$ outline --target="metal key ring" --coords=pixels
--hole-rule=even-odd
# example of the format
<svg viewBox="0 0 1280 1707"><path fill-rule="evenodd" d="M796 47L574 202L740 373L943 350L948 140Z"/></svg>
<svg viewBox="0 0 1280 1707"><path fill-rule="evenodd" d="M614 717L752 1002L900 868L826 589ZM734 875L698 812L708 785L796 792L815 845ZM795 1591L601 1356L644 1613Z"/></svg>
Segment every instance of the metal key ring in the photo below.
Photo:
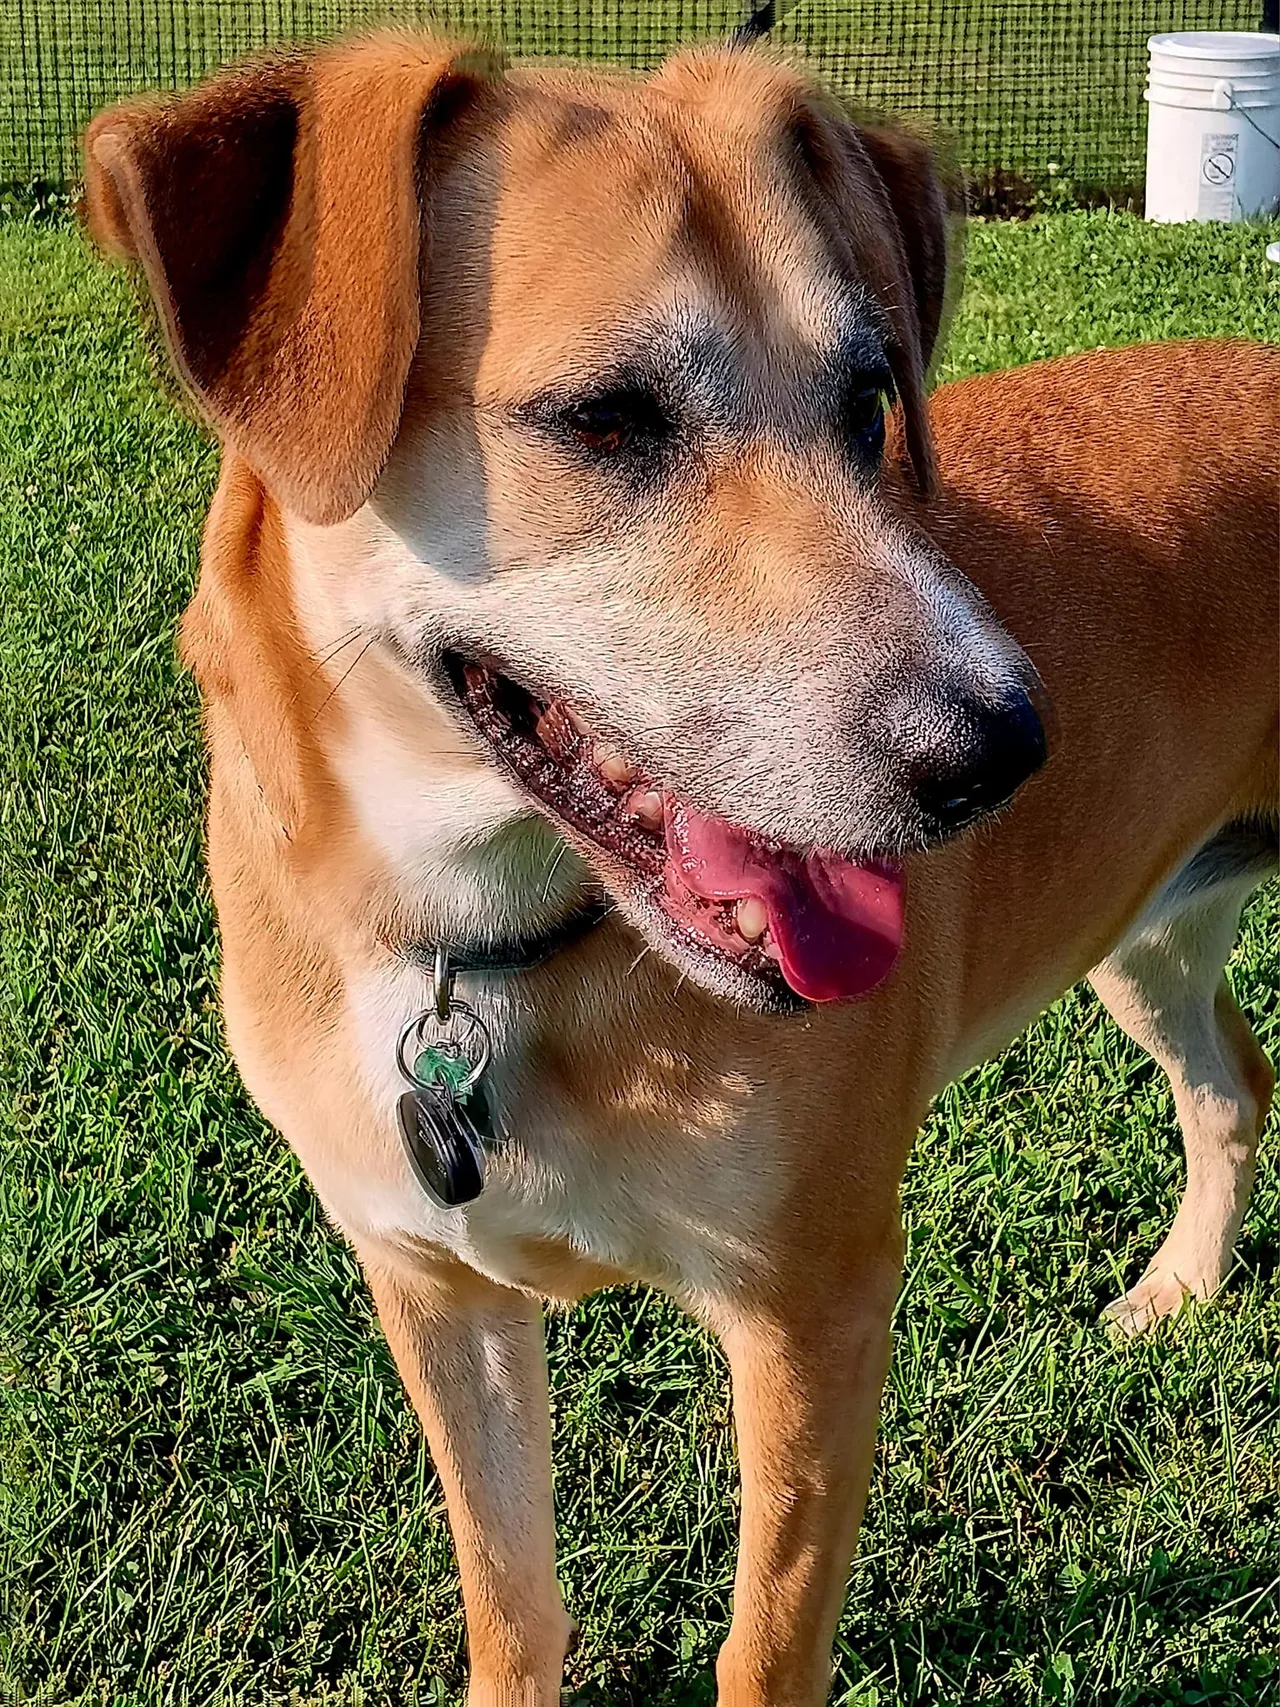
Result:
<svg viewBox="0 0 1280 1707"><path fill-rule="evenodd" d="M454 997L450 1002L449 1027L455 1016L460 1016L468 1024L463 1039L459 1040L449 1035L448 1039L470 1063L470 1071L454 1094L462 1098L474 1088L488 1067L492 1052L492 1041L488 1028L473 1008L463 1000ZM418 1086L422 1083L406 1062L405 1051L410 1039L415 1036L420 1047L427 1045L426 1028L428 1024L437 1026L447 1034L447 1027L441 1027L435 1009L428 1008L413 1016L401 1030L396 1049L396 1064L403 1078L411 1085ZM473 1039L478 1041L478 1058L473 1061L467 1046Z"/></svg>
<svg viewBox="0 0 1280 1707"><path fill-rule="evenodd" d="M454 1004L453 998L454 974L450 964L448 949L443 945L438 945L434 954L433 1001L435 1016L442 1026L450 1020Z"/></svg>

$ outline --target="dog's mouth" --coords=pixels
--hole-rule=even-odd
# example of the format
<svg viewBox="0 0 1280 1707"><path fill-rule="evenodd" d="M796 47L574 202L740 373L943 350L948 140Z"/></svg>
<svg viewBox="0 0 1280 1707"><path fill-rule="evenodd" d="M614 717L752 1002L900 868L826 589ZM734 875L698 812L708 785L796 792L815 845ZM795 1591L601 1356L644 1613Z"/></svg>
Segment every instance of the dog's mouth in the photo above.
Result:
<svg viewBox="0 0 1280 1707"><path fill-rule="evenodd" d="M599 739L568 700L539 698L490 662L470 661L450 652L444 660L449 679L476 728L527 793L598 871L604 883L676 947L678 959L712 960L760 985L765 1006L784 983L795 995L816 1003L865 995L890 972L901 950L905 877L899 864L881 857L858 860L818 849L799 849L774 841L700 810L662 779L645 776L615 748Z"/></svg>

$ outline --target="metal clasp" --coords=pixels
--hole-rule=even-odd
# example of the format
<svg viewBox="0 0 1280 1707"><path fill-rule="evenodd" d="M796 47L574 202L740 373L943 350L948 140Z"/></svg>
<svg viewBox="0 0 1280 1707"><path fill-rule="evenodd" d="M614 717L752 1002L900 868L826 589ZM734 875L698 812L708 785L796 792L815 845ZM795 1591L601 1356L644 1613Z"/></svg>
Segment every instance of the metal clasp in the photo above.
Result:
<svg viewBox="0 0 1280 1707"><path fill-rule="evenodd" d="M419 1077L420 1052L432 1047L466 1063L467 1072L461 1081L451 1087L455 1099L465 1097L480 1083L492 1057L492 1037L486 1024L473 1007L455 994L456 973L445 945L438 945L434 952L429 1005L406 1022L401 1031L396 1045L396 1063L401 1076L411 1085L421 1089L439 1088L435 1070L426 1078ZM412 1061L408 1054L411 1045L415 1053Z"/></svg>
<svg viewBox="0 0 1280 1707"><path fill-rule="evenodd" d="M447 946L440 944L435 948L433 976L432 1003L435 1015L441 1026L449 1022L453 1009L453 993L456 974L451 965Z"/></svg>
<svg viewBox="0 0 1280 1707"><path fill-rule="evenodd" d="M447 1035L436 1040L438 1047L442 1045L467 1063L468 1070L462 1082L454 1087L455 1098L465 1097L479 1084L492 1059L492 1037L483 1020L467 1002L457 999L450 1003ZM419 1077L416 1058L412 1063L406 1053L411 1046L419 1052L428 1046L429 1029L436 1020L434 1010L429 1008L412 1017L402 1028L396 1045L396 1064L401 1075L412 1087L431 1088L432 1081ZM460 1035L454 1035L454 1021L461 1021Z"/></svg>

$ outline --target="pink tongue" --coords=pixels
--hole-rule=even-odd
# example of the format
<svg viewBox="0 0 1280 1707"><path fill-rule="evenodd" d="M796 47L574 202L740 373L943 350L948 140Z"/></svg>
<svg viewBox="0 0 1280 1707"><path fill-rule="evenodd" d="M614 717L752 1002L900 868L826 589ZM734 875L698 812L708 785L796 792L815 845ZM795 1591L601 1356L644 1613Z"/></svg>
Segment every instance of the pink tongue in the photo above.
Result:
<svg viewBox="0 0 1280 1707"><path fill-rule="evenodd" d="M814 1002L848 999L867 993L890 972L900 952L903 928L904 877L900 868L882 860L858 863L833 854L770 850L746 832L721 819L700 814L670 794L664 802L667 849L685 887L704 900L759 899L767 909L770 935L788 985L799 995Z"/></svg>

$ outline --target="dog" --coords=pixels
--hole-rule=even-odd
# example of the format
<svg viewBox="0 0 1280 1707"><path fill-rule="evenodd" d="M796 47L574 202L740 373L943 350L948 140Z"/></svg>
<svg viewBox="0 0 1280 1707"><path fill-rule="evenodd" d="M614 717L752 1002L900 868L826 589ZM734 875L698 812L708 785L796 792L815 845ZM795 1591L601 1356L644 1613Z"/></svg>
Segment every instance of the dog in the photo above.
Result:
<svg viewBox="0 0 1280 1707"><path fill-rule="evenodd" d="M923 142L855 122L777 58L739 46L682 50L646 79L583 69L513 69L452 40L394 32L247 64L173 100L125 103L86 133L86 218L106 249L139 262L178 373L225 452L181 649L202 690L210 767L207 851L222 940L225 1029L245 1082L355 1249L440 1473L461 1568L473 1707L555 1704L572 1629L556 1579L542 1305L625 1280L661 1287L720 1337L730 1367L743 1496L732 1622L716 1668L725 1707L816 1707L829 1691L830 1649L869 1479L902 1251L898 1182L930 1099L1082 978L1169 1075L1188 1152L1189 1184L1168 1239L1110 1315L1133 1331L1213 1293L1228 1272L1274 1077L1223 977L1243 900L1274 864L1277 805L1277 350L1223 341L1091 353L925 392L947 297L948 196Z"/></svg>

